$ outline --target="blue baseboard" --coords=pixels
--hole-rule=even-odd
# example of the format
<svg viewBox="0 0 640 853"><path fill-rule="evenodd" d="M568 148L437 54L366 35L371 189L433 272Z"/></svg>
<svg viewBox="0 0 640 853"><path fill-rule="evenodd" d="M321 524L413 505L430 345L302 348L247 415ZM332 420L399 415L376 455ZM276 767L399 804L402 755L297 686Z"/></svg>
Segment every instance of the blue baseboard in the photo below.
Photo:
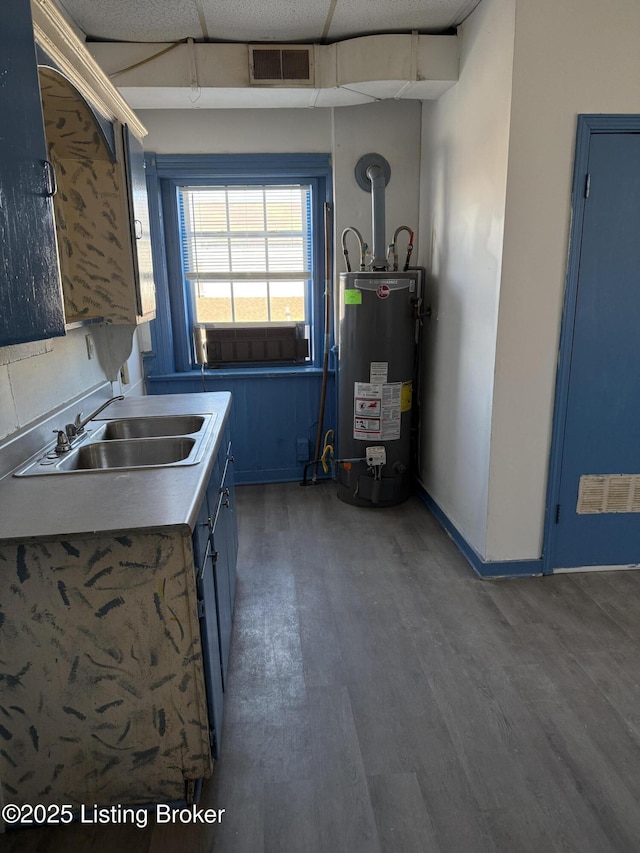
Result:
<svg viewBox="0 0 640 853"><path fill-rule="evenodd" d="M543 574L543 568L542 559L513 561L485 561L465 539L441 508L426 491L420 483L416 483L416 489L419 496L432 514L448 534L479 577L483 579L491 579L539 576Z"/></svg>

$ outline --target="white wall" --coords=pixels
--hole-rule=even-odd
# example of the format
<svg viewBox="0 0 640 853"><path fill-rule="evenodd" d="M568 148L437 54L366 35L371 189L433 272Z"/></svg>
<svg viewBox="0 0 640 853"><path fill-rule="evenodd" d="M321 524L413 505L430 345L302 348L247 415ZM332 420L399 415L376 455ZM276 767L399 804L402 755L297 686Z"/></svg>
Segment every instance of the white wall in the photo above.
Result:
<svg viewBox="0 0 640 853"><path fill-rule="evenodd" d="M390 165L391 175L385 194L385 215L387 243L391 241L395 228L406 224L416 232L416 246L419 224L419 188L421 119L421 103L416 101L387 100L382 102L334 110L334 133L333 156L334 179L336 251L336 264L338 273L345 270L339 238L344 228L350 225L357 228L372 249L372 227L371 194L361 189L355 179L354 169L361 156L372 152L382 155ZM358 251L356 242L349 239L348 246L353 269L357 269ZM399 251L402 258L406 246L407 234L399 236Z"/></svg>
<svg viewBox="0 0 640 853"><path fill-rule="evenodd" d="M494 368L504 227L515 16L513 0L484 0L461 28L461 58L459 83L436 102L424 105L421 195L420 259L431 275L425 300L432 305L433 318L425 323L423 363L421 453L421 478L425 488L469 542L481 555L485 553Z"/></svg>
<svg viewBox="0 0 640 853"><path fill-rule="evenodd" d="M149 133L143 141L145 150L160 154L177 153L184 154L269 153L301 152L325 153L331 150L332 130L331 109L304 109L208 110L194 109L190 110L138 110L137 114Z"/></svg>
<svg viewBox="0 0 640 853"><path fill-rule="evenodd" d="M91 333L89 328L70 330L65 337L43 342L0 349L0 440L67 402L103 384L107 380L97 355L89 361L84 335ZM127 362L130 383L126 386L117 381L113 384L113 393L138 394L144 393L142 373L136 332L132 353Z"/></svg>
<svg viewBox="0 0 640 853"><path fill-rule="evenodd" d="M371 196L357 185L354 175L355 165L362 155L371 152L382 154L391 165L391 178L386 192L387 232L389 241L396 227L403 224L418 229L421 114L421 102L388 100L359 106L327 109L185 110L139 110L138 115L149 132L144 141L145 150L160 153L330 153L332 157L334 186L334 232L338 248L341 231L348 225L357 227L371 246ZM343 257L339 247L335 256L336 272L344 271ZM357 260L357 247L349 242L351 258Z"/></svg>
<svg viewBox="0 0 640 853"><path fill-rule="evenodd" d="M493 560L538 558L541 554L556 367L568 248L571 188L577 113L640 113L640 2L630 0L517 0L515 54L504 248L499 314L490 474L489 506L486 557Z"/></svg>

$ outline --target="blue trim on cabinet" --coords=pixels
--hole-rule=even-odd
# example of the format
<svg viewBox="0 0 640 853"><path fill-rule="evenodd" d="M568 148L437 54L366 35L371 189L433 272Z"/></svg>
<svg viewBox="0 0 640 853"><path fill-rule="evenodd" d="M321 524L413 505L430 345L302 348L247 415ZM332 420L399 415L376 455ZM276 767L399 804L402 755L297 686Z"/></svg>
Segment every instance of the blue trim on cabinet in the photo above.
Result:
<svg viewBox="0 0 640 853"><path fill-rule="evenodd" d="M492 579L522 577L532 577L542 575L542 560L485 561L466 540L446 514L424 488L420 483L416 483L416 489L419 496L432 514L448 534L460 551L479 577L483 579Z"/></svg>
<svg viewBox="0 0 640 853"><path fill-rule="evenodd" d="M588 168L591 135L597 133L640 133L640 115L612 114L583 114L578 116L571 204L571 227L569 241L569 253L557 368L550 457L545 514L542 562L544 574L553 574L552 559L553 547L556 530L556 508L559 502L564 433L568 402L574 324L577 302L581 241L585 208L585 178Z"/></svg>

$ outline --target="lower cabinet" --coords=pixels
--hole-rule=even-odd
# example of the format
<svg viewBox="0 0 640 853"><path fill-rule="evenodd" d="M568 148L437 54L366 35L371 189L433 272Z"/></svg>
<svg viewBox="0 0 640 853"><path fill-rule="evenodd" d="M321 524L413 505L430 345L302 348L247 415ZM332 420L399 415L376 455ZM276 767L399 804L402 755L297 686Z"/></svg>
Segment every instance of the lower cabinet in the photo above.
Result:
<svg viewBox="0 0 640 853"><path fill-rule="evenodd" d="M222 710L221 674L211 547L203 555L201 580L194 576L193 550L183 528L161 530L131 529L91 536L0 543L0 779L3 801L18 804L71 804L76 811L83 806L189 801L196 780L212 775L212 734L219 736Z"/></svg>
<svg viewBox="0 0 640 853"><path fill-rule="evenodd" d="M231 639L233 607L235 596L237 549L237 522L235 510L232 445L227 431L220 454L216 460L201 508L193 538L198 596L198 605L201 629L210 724L210 740L214 757L218 757L221 743L223 712L223 694L227 687L227 676Z"/></svg>
<svg viewBox="0 0 640 853"><path fill-rule="evenodd" d="M221 665L221 655L219 639L219 627L216 617L215 561L211 540L207 542L204 556L196 577L198 600L198 612L200 627L209 720L209 741L212 753L216 759L219 755L223 715L223 687Z"/></svg>
<svg viewBox="0 0 640 853"><path fill-rule="evenodd" d="M231 448L228 436L222 443L194 530L186 536L184 525L163 529L132 528L95 534L0 541L0 798L16 804L71 804L75 811L87 805L134 804L191 800L196 780L209 776L220 749L235 580L236 534Z"/></svg>

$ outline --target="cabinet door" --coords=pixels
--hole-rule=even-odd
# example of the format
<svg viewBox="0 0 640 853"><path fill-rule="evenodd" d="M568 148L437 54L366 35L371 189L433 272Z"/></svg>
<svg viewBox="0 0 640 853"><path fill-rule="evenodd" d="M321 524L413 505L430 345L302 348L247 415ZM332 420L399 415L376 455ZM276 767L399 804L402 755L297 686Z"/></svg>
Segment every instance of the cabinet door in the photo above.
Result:
<svg viewBox="0 0 640 853"><path fill-rule="evenodd" d="M198 571L197 586L201 636L210 727L213 733L212 752L216 759L219 755L221 740L223 713L223 689L217 615L215 582L214 577L215 565L211 541L208 540L204 559Z"/></svg>
<svg viewBox="0 0 640 853"><path fill-rule="evenodd" d="M0 109L2 116L2 131L0 135L0 346L64 335L64 318L52 202L55 179L48 165L29 0L4 0L0 7Z"/></svg>
<svg viewBox="0 0 640 853"><path fill-rule="evenodd" d="M126 125L123 127L125 159L129 197L129 211L132 230L133 256L136 284L137 310L140 316L151 319L155 312L155 287L154 282L148 205L143 146Z"/></svg>
<svg viewBox="0 0 640 853"><path fill-rule="evenodd" d="M228 499L223 489L219 487L212 531L213 545L216 554L215 565L215 581L216 601L223 684L226 690L228 664L231 639L232 617L228 567L229 563L228 540L226 533L226 512Z"/></svg>
<svg viewBox="0 0 640 853"><path fill-rule="evenodd" d="M200 508L192 538L195 565L199 567L203 564L208 544L210 539L211 525L211 518L208 507L207 500L204 500Z"/></svg>
<svg viewBox="0 0 640 853"><path fill-rule="evenodd" d="M227 445L227 451L223 484L226 497L224 520L225 535L227 544L230 604L232 614L234 606L237 572L238 532L235 499L234 459L231 441L226 436L225 441Z"/></svg>

